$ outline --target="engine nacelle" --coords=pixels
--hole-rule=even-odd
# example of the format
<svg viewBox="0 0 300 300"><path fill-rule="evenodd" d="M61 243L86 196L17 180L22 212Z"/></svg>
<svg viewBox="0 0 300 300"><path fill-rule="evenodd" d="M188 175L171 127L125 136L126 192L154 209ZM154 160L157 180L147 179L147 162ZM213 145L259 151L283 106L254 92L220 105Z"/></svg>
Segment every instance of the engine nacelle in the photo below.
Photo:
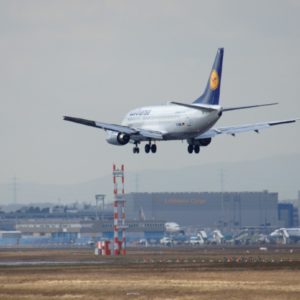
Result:
<svg viewBox="0 0 300 300"><path fill-rule="evenodd" d="M116 145L126 145L130 140L130 136L127 134L119 132L107 131L107 136L106 141L111 144Z"/></svg>
<svg viewBox="0 0 300 300"><path fill-rule="evenodd" d="M208 146L211 142L212 139L210 138L206 138L204 139L200 139L199 142L201 146Z"/></svg>

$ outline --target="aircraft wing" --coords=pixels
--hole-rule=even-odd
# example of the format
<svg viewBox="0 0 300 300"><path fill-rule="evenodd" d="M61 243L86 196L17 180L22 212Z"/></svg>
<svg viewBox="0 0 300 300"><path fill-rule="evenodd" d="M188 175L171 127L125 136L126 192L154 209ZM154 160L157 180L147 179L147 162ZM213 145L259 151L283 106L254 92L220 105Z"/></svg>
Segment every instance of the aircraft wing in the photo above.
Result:
<svg viewBox="0 0 300 300"><path fill-rule="evenodd" d="M163 140L163 133L158 131L147 130L143 129L136 129L138 130L138 134L142 136L143 137L154 140Z"/></svg>
<svg viewBox="0 0 300 300"><path fill-rule="evenodd" d="M79 118L67 116L62 117L64 120L73 122L88 126L99 128L112 131L124 133L129 135L134 139L135 136L139 139L144 139L142 138L149 139L162 140L163 138L163 134L162 132L143 129L139 129L133 128L126 126L114 124L106 123L90 120Z"/></svg>
<svg viewBox="0 0 300 300"><path fill-rule="evenodd" d="M212 138L218 135L225 134L231 135L234 136L239 133L245 132L249 132L253 131L254 132L259 133L260 130L272 127L273 126L292 123L296 122L299 119L288 119L290 120L275 121L260 123L249 124L234 126L227 127L213 128L202 134L196 137L195 139L199 139Z"/></svg>
<svg viewBox="0 0 300 300"><path fill-rule="evenodd" d="M139 133L135 129L127 126L125 126L113 124L99 122L85 119L72 117L66 116L64 116L64 120L73 122L89 126L94 127L100 128L105 130L109 130L119 132L125 133L130 135L131 134Z"/></svg>

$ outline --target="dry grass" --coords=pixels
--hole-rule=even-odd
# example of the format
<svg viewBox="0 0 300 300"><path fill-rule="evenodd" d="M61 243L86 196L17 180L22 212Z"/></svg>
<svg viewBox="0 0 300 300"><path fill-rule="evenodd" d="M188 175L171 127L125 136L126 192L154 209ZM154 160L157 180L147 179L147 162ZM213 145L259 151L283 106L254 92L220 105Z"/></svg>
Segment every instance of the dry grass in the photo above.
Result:
<svg viewBox="0 0 300 300"><path fill-rule="evenodd" d="M128 298L151 299L275 299L300 299L300 283L299 278L300 272L287 270L281 271L238 271L234 272L226 271L207 272L203 271L168 271L161 273L149 270L149 266L143 271L118 274L118 270L111 271L105 268L88 266L79 268L72 267L62 268L14 269L7 272L2 271L0 275L0 299L117 299Z"/></svg>
<svg viewBox="0 0 300 300"><path fill-rule="evenodd" d="M190 252L165 250L166 252L146 252L148 261L139 263L136 259L143 259L145 253L132 252L127 258L109 259L100 257L95 260L104 260L105 264L91 265L82 264L65 266L58 265L52 266L4 267L0 267L0 299L40 299L44 300L53 299L245 299L300 299L300 268L297 260L283 265L270 263L261 265L257 264L244 265L217 263L201 263L204 256L195 251ZM0 252L0 261L18 257L21 260L28 260L31 252L31 260L51 259L59 261L66 257L67 251L25 251L23 255L22 252ZM80 261L95 259L88 251L77 251L77 255ZM223 254L215 254L215 258L223 258ZM169 262L176 257L180 262ZM213 258L213 253L209 253L209 259Z"/></svg>

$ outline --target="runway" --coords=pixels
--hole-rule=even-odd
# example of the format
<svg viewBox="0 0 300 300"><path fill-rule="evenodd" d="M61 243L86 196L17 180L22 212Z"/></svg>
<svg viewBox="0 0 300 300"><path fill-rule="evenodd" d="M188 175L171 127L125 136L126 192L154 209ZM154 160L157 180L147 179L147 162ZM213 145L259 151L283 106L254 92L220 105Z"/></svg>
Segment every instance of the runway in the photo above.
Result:
<svg viewBox="0 0 300 300"><path fill-rule="evenodd" d="M19 266L29 266L27 267L34 266L48 266L55 265L53 266L74 265L99 265L107 263L103 261L77 261L73 260L75 261L14 261L0 262L0 267L3 266L12 266L10 267Z"/></svg>
<svg viewBox="0 0 300 300"><path fill-rule="evenodd" d="M14 299L49 300L54 298L95 300L96 299L127 299L133 297L137 299L230 299L300 299L300 249L286 247L269 249L263 252L256 248L217 248L142 248L128 249L128 254L124 257L115 257L95 256L92 249L61 249L57 250L33 249L0 249L0 299Z"/></svg>

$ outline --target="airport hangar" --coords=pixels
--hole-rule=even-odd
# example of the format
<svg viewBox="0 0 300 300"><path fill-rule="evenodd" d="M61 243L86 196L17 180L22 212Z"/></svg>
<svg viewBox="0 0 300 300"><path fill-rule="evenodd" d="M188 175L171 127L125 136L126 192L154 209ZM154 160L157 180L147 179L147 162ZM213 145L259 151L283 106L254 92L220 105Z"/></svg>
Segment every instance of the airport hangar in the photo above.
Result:
<svg viewBox="0 0 300 300"><path fill-rule="evenodd" d="M217 228L238 229L244 227L262 227L266 228L287 227L293 216L292 211L294 207L290 204L278 204L278 193L260 192L190 193L131 193L126 195L127 234L130 241L140 238L157 239L163 236L165 232L164 223L172 221L176 222L183 226L190 226L196 228ZM61 215L57 213L52 213L33 216L23 213L14 218L14 226L9 230L17 230L22 237L17 237L18 242L10 241L10 243L27 244L53 243L64 244L73 243L84 244L93 239L106 238L111 239L113 234L112 208L107 207L105 211L100 211L100 216L96 217L95 213L97 209L94 207L93 211L69 211ZM6 223L11 219L11 215L4 214L0 223ZM7 239L0 238L7 245ZM1 225L2 230L6 229Z"/></svg>
<svg viewBox="0 0 300 300"><path fill-rule="evenodd" d="M239 228L244 227L257 227L264 226L273 227L280 226L280 222L278 218L278 193L271 193L266 190L261 192L202 192L180 193L132 193L126 194L126 214L128 219L136 219L142 209L146 219L159 220L166 220L176 222L183 226L198 226L210 228L219 227Z"/></svg>

